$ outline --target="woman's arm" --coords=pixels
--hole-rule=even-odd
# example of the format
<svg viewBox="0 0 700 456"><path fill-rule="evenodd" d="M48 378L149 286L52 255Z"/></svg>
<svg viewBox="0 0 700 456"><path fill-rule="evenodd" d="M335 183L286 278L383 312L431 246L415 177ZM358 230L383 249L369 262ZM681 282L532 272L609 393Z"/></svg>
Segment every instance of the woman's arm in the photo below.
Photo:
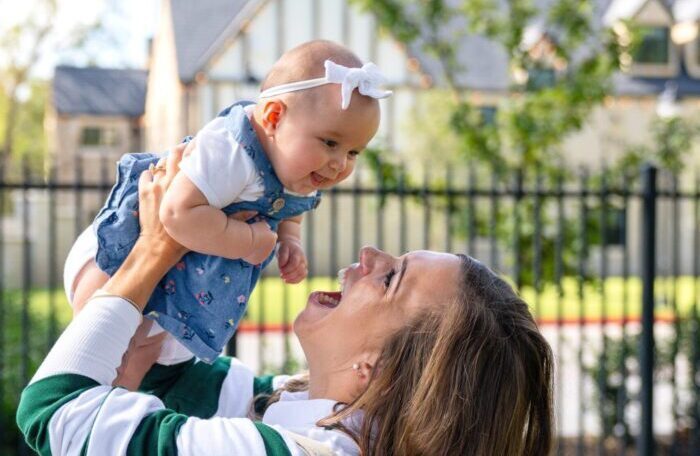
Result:
<svg viewBox="0 0 700 456"><path fill-rule="evenodd" d="M176 148L166 162L165 173L158 169L144 171L139 180L139 220L141 227L140 235L132 250L118 270L103 287L104 292L125 298L142 311L158 282L163 276L185 253L186 249L169 236L157 216L161 202L166 191L177 174L177 166L182 157L182 148Z"/></svg>
<svg viewBox="0 0 700 456"><path fill-rule="evenodd" d="M141 321L141 310L159 279L184 253L184 249L168 237L158 221L157 210L161 197L171 177L169 169L165 176L150 176L149 171L140 181L140 211L142 235L122 267L103 288L107 295L93 298L63 333L22 395L18 409L17 422L30 446L42 455L77 454L83 452L90 454L296 454L295 445L284 432L279 432L269 426L242 418L203 420L189 417L166 408L161 400L151 395L131 392L110 386L117 367L132 335Z"/></svg>
<svg viewBox="0 0 700 456"><path fill-rule="evenodd" d="M45 359L32 380L34 382L55 374L70 373L85 375L102 384L111 384L124 353L142 318L141 313L158 281L185 253L185 249L168 236L156 216L162 195L177 171L176 167L182 153L182 148L176 148L173 152L173 159L168 161L165 173L161 170L153 174L149 171L142 173L139 182L139 194L141 234L134 247L121 267L99 292L102 296L93 298L67 328ZM89 310L87 317L81 315ZM117 300L109 296L119 296Z"/></svg>

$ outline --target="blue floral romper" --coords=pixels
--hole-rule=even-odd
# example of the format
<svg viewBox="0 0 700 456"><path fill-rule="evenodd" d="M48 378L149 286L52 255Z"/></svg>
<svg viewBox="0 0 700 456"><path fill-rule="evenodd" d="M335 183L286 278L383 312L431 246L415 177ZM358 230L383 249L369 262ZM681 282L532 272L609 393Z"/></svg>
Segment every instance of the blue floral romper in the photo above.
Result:
<svg viewBox="0 0 700 456"><path fill-rule="evenodd" d="M212 362L221 352L226 343L232 336L247 306L248 299L260 276L261 271L274 258L274 251L261 265L252 265L241 259L234 260L190 252L159 282L143 313L158 323L203 361ZM117 167L117 179L104 207L100 210L93 224L98 240L97 265L110 276L117 270L133 247L139 235L138 206L138 181L140 174L159 159L160 155L149 153L135 153L122 156ZM218 115L226 118L226 127L253 160L264 184L264 195L257 200L236 202L222 209L227 215L246 210L258 211L258 220L265 219L276 232L279 221L299 215L318 206L320 199L319 193L313 196L298 196L286 193L263 149L243 108L248 102L239 102L227 108Z"/></svg>

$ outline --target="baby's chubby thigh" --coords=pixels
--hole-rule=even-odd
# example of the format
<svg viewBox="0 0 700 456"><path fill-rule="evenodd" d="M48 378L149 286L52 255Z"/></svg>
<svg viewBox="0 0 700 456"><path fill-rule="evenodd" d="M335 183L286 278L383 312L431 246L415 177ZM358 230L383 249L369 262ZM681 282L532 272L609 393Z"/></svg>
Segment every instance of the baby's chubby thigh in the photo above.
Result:
<svg viewBox="0 0 700 456"><path fill-rule="evenodd" d="M109 276L100 270L94 259L97 248L97 240L92 225L79 235L68 254L64 269L64 287L68 302L76 313L82 308L89 297L107 281ZM163 343L157 363L165 365L171 365L186 361L192 358L193 354L168 334ZM148 336L156 335L165 331L154 321Z"/></svg>

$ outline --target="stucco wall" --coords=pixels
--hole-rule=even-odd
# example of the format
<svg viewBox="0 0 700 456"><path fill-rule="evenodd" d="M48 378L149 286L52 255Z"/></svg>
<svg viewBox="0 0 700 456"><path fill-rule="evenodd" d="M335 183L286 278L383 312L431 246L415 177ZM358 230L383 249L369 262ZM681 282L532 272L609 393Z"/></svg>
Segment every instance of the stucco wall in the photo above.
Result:
<svg viewBox="0 0 700 456"><path fill-rule="evenodd" d="M149 76L147 89L145 119L145 145L148 150L161 150L182 139L186 132L184 112L184 89L179 79L176 54L169 2L168 0L163 0L161 4L161 18L158 29L153 42L153 51L149 67Z"/></svg>

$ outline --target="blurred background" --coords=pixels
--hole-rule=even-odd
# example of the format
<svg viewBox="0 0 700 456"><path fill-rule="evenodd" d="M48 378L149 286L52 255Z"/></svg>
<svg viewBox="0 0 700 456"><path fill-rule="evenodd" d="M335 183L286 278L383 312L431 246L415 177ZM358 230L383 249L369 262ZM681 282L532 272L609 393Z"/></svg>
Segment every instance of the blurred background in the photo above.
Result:
<svg viewBox="0 0 700 456"><path fill-rule="evenodd" d="M313 288L337 289L337 270L356 260L359 247L369 243L397 255L419 247L471 254L507 277L525 297L556 354L557 454L700 454L700 281L700 141L700 0L98 0L86 3L76 0L0 0L0 447L1 454L31 454L20 440L13 418L20 391L71 316L62 287L62 264L73 241L90 223L113 184L114 162L125 152L165 150L196 131L233 101L255 98L262 78L281 53L307 40L322 38L341 42L382 69L395 96L383 101L380 131L349 181L325 194L323 204L304 220L304 241L310 264L310 279L296 286L283 286L273 266L266 270L237 334L227 349L261 373L303 370L305 361L289 325Z"/></svg>

